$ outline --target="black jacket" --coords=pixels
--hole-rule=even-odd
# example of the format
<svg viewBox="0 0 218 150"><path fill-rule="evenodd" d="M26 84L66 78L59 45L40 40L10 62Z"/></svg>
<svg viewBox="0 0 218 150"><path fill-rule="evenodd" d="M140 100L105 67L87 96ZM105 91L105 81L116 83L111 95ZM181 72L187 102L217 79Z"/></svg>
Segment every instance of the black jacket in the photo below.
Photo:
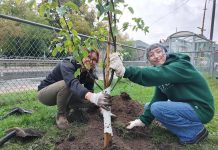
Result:
<svg viewBox="0 0 218 150"><path fill-rule="evenodd" d="M87 71L81 72L79 76L77 77L74 76L74 74L77 70L79 68L82 66L73 59L66 58L61 62L56 65L56 66L48 76L42 81L38 87L38 91L49 85L50 85L61 80L64 80L66 84L70 89L72 91L78 93L78 96L79 94L81 98L84 98L86 93L89 91L93 91L94 84L93 71L94 70L90 70L89 73ZM84 85L84 86L82 85L83 83Z"/></svg>

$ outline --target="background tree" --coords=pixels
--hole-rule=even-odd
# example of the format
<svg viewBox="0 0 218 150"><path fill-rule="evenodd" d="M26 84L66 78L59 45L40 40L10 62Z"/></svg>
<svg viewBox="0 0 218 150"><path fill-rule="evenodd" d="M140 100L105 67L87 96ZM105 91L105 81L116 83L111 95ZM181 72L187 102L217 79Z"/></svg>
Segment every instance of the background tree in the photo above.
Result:
<svg viewBox="0 0 218 150"><path fill-rule="evenodd" d="M137 54L137 50L129 47L119 46L118 51L122 53L123 55L123 60L126 61L132 61L136 60ZM134 41L130 39L129 38L128 34L124 34L124 35L120 33L120 34L117 35L117 42L121 43L121 44L133 47Z"/></svg>
<svg viewBox="0 0 218 150"><path fill-rule="evenodd" d="M41 56L45 53L48 54L49 52L48 47L50 43L48 42L52 39L51 38L49 31L45 30L40 30L36 27L30 27L29 25L25 25L21 23L8 20L4 20L0 22L1 29L0 27L0 39L1 37L0 44L1 54L9 57L22 56L33 56L37 57ZM38 16L35 0L2 0L1 2L0 13L25 19L42 23L46 23L45 19L42 19L44 18ZM46 35L48 36L43 36Z"/></svg>

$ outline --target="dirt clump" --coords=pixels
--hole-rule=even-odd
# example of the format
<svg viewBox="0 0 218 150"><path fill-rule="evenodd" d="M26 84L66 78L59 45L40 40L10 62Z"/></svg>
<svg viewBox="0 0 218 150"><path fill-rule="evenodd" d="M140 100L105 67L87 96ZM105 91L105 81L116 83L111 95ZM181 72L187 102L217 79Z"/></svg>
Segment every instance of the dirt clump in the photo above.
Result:
<svg viewBox="0 0 218 150"><path fill-rule="evenodd" d="M116 118L112 120L113 134L112 141L111 145L106 149L111 150L135 150L156 149L151 139L151 130L146 127L140 127L130 130L128 130L125 128L129 121L135 120L139 115L143 113L143 106L135 101L131 100L131 98L128 94L123 92L120 96L111 96L112 103L111 112L116 115ZM100 111L90 111L80 110L84 113L78 112L76 109L77 117L81 115L84 121L82 125L81 123L76 130L73 122L72 125L71 123L72 128L66 131L64 136L66 137L61 143L57 142L56 149L59 150L102 150L104 141L103 136L104 129L103 126L103 120ZM80 119L76 119L77 121ZM75 130L71 129L74 128Z"/></svg>

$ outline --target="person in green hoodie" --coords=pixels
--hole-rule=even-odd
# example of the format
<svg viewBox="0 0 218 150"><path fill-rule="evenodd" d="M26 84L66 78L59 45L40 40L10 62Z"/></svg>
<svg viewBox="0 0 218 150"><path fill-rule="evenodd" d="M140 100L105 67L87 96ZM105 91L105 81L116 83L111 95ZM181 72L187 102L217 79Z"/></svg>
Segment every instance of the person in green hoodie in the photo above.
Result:
<svg viewBox="0 0 218 150"><path fill-rule="evenodd" d="M111 54L110 59L110 68L115 70L116 76L127 78L131 81L138 84L149 87L150 86L155 86L155 92L152 99L142 115L140 115L138 119L129 122L127 129L131 129L137 126L149 126L154 119L156 119L171 132L177 136L180 144L197 144L208 136L208 132L204 125L212 119L214 115L214 100L210 90L206 81L203 77L190 62L190 58L188 55L176 53L174 54L167 54L167 49L163 46L159 44L153 44L148 47L146 55L148 60L152 66L143 68L139 67L124 67L118 53Z"/></svg>

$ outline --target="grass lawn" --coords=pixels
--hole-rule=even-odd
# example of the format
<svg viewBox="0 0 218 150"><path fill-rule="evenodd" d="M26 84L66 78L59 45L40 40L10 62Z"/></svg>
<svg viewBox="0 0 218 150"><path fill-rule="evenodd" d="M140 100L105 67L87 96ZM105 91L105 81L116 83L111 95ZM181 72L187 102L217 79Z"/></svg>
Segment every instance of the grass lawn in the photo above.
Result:
<svg viewBox="0 0 218 150"><path fill-rule="evenodd" d="M73 123L71 128L68 133L64 133L56 128L55 123L56 107L47 107L38 102L35 91L30 91L28 92L22 93L4 94L0 95L0 116L6 114L11 108L16 107L21 107L26 109L30 109L34 111L34 113L30 115L22 115L18 116L12 115L3 120L0 120L0 137L4 136L6 130L13 127L32 128L38 129L44 131L46 131L46 135L39 139L34 140L30 142L24 143L18 140L14 139L10 140L10 142L5 143L3 147L0 147L0 149L11 150L19 149L36 150L45 150L54 149L58 140L64 136L69 136L73 130L78 130L78 128L82 128L83 124ZM152 96L153 92L153 88L146 88L130 82L128 80L122 79L117 85L110 95L118 95L124 91L128 93L132 99L138 101L142 104L149 102ZM205 150L217 149L218 145L218 113L216 112L214 117L212 121L206 125L209 131L209 138L205 141L200 144L196 145L186 146L179 146L175 149L188 149ZM176 138L163 129L151 126L153 136L152 141L157 144L164 143L162 142L176 141ZM218 105L217 101L218 99L218 81L208 77L207 79L214 96L215 100L215 107L217 111ZM97 87L95 91L100 91Z"/></svg>

